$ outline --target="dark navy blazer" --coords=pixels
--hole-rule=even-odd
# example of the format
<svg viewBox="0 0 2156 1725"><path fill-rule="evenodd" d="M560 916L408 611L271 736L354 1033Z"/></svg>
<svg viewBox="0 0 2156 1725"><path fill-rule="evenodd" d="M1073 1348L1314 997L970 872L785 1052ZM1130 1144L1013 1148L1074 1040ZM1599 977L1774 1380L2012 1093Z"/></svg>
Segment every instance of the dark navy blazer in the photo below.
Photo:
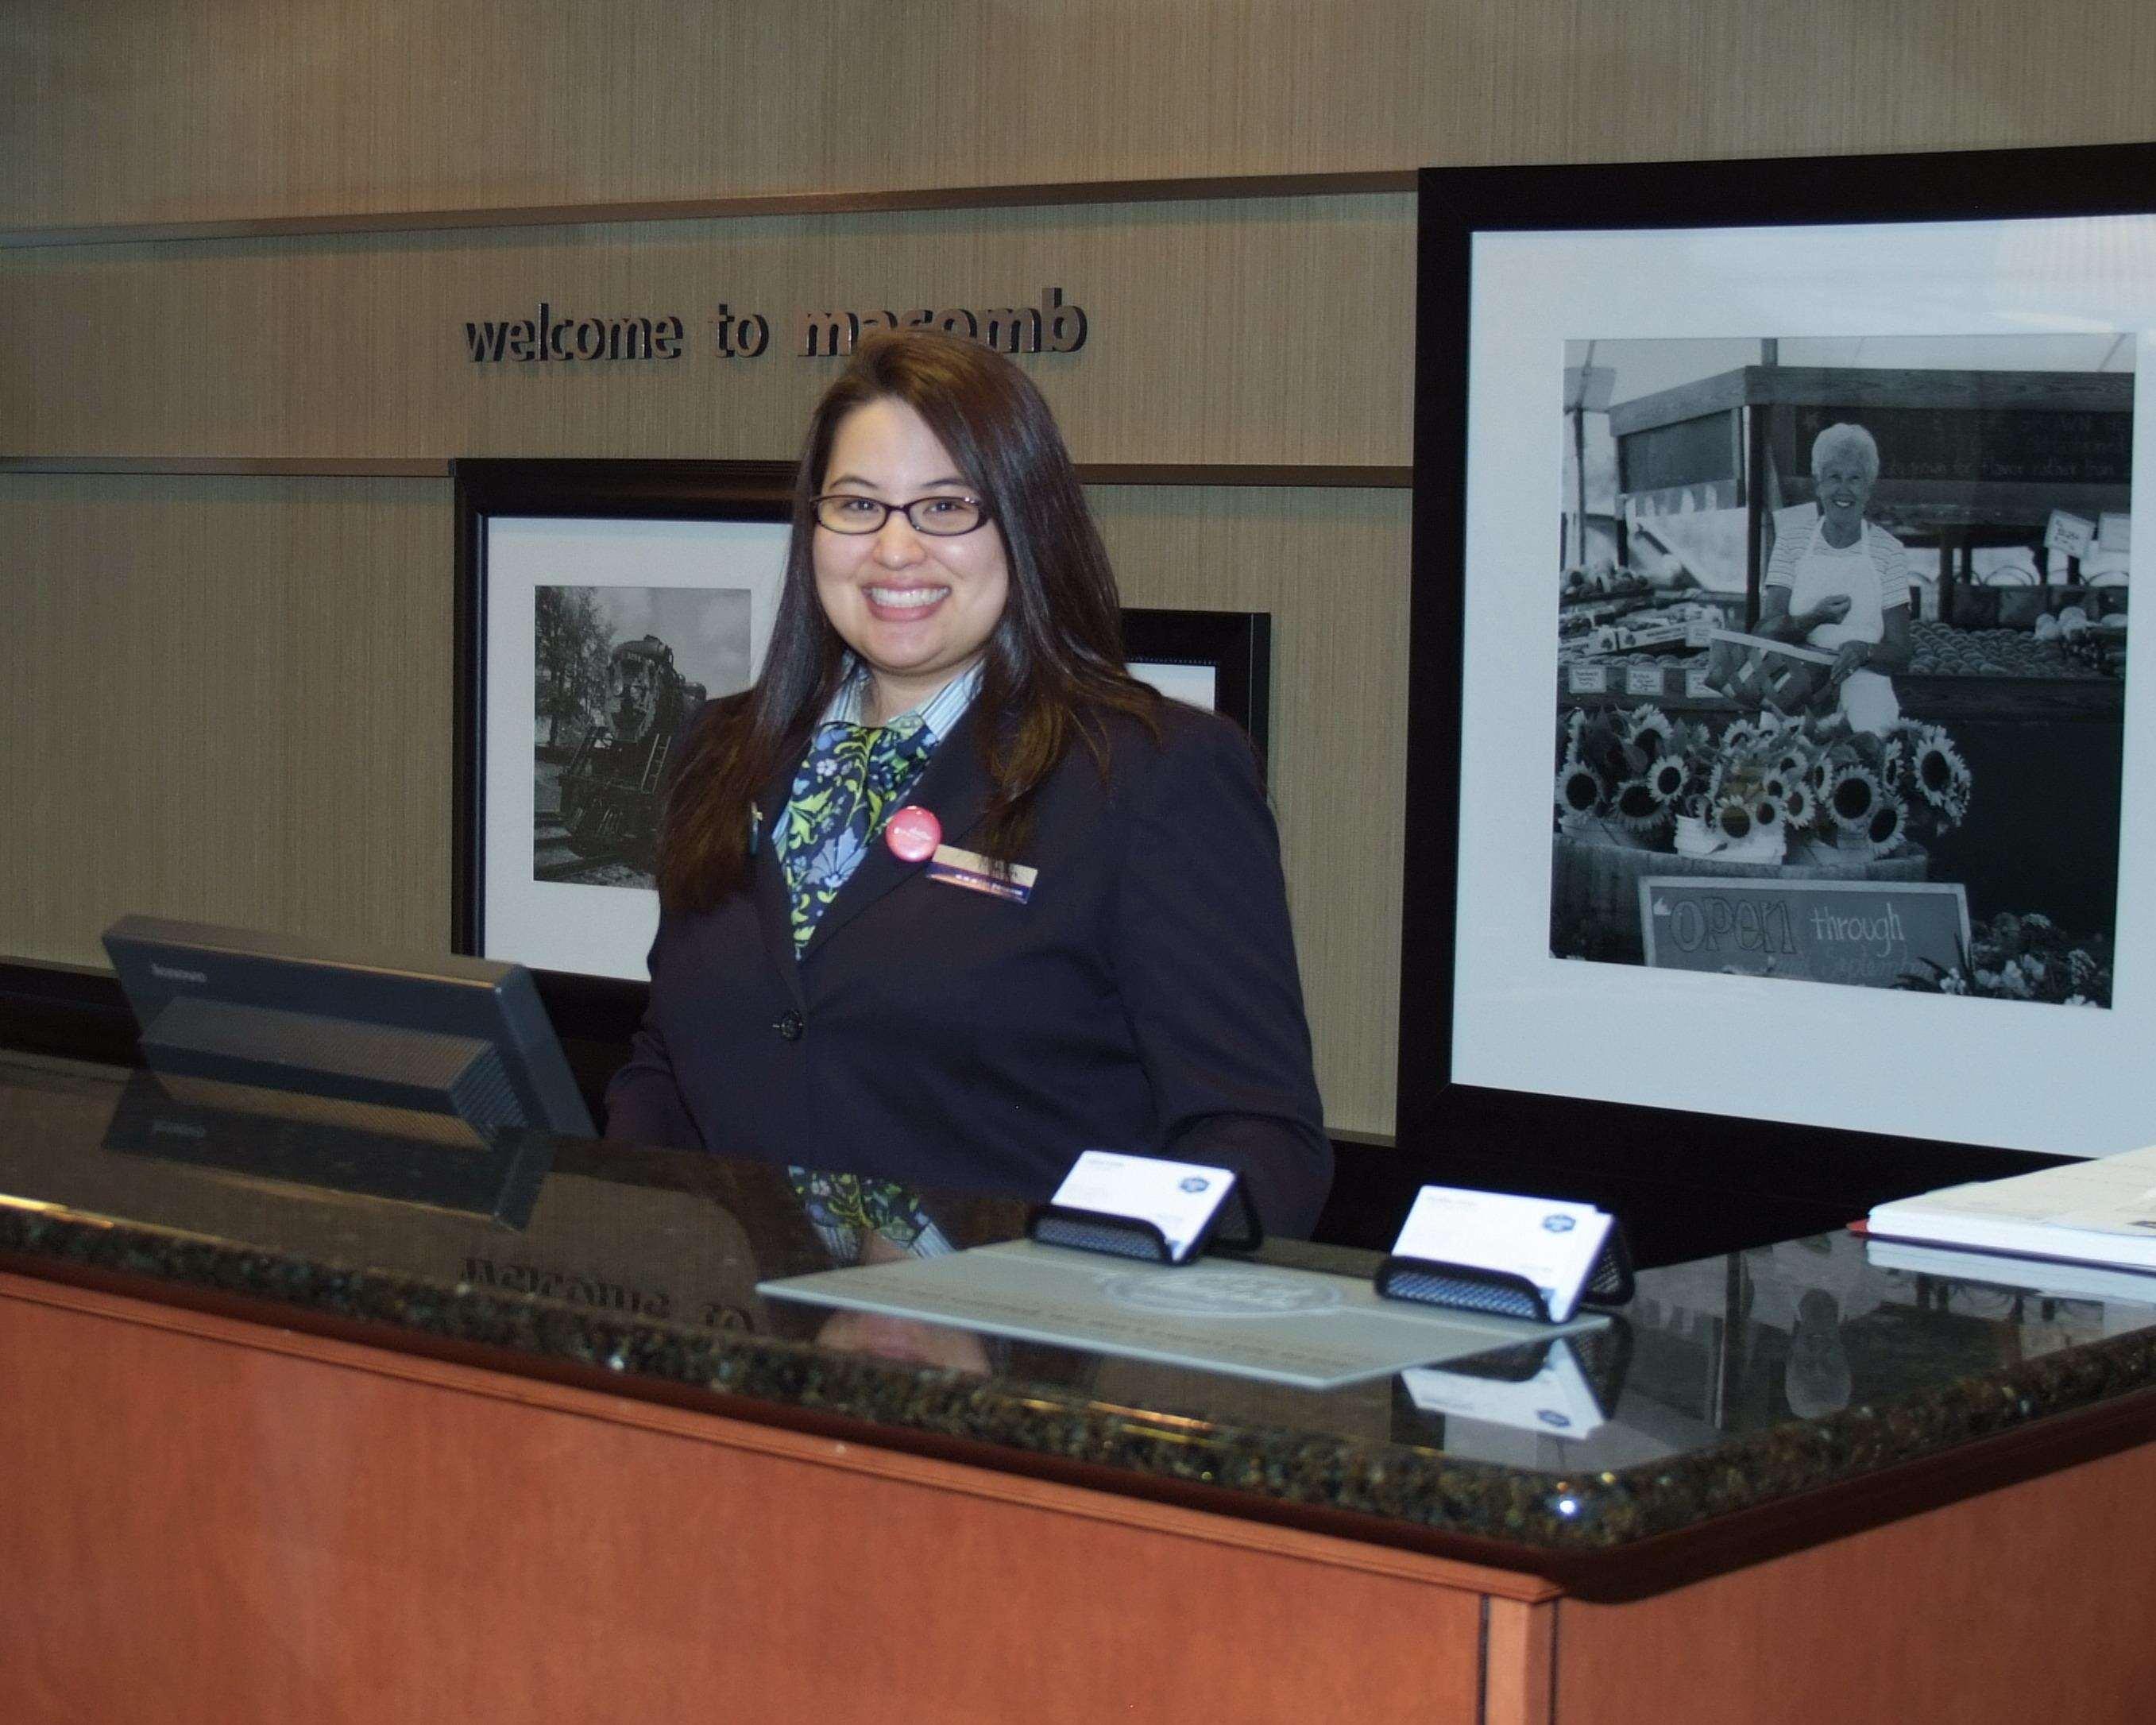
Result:
<svg viewBox="0 0 2156 1725"><path fill-rule="evenodd" d="M609 1137L1045 1199L1085 1147L1131 1149L1236 1168L1270 1231L1307 1235L1332 1174L1272 822L1247 738L1229 721L1170 704L1157 742L1131 720L1111 719L1106 782L1088 748L1076 745L1038 796L1033 836L1017 860L1039 870L1026 904L937 881L877 841L829 906L798 960L767 829L790 793L792 768L766 788L751 887L706 913L664 916L650 954L651 1003L630 1060L609 1087ZM947 845L974 844L990 788L975 744L976 708L954 726L906 799L937 814Z"/></svg>

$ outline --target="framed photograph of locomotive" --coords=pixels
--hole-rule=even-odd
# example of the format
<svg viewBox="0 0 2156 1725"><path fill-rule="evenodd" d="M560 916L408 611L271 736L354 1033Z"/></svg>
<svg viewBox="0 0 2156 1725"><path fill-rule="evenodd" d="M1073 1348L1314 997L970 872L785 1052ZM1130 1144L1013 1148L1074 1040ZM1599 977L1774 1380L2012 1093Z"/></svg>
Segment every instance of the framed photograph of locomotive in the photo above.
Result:
<svg viewBox="0 0 2156 1725"><path fill-rule="evenodd" d="M1670 1170L1696 1152L1743 1161L1790 1192L1907 1189L2010 1169L2004 1157L2097 1156L2144 1144L2156 1130L2156 1083L2142 1054L2156 1027L2156 784L2136 758L2153 692L2128 629L2133 515L2155 478L2138 387L2156 358L2156 146L1926 156L1429 172L1422 177L1415 527L1399 1125L1402 1145L1480 1127L1555 1147L1579 1167L1614 1151Z"/></svg>
<svg viewBox="0 0 2156 1725"><path fill-rule="evenodd" d="M453 938L457 950L555 972L640 983L658 913L652 870L660 776L679 727L703 701L747 688L760 668L783 577L792 468L784 463L474 460L454 464L458 528L456 745Z"/></svg>

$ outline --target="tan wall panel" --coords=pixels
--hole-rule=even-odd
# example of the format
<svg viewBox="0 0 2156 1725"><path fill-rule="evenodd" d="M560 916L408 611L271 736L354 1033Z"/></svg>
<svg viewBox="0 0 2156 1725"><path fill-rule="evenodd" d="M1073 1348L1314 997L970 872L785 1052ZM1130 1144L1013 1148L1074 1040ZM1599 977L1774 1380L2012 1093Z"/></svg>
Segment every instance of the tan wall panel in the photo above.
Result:
<svg viewBox="0 0 2156 1725"><path fill-rule="evenodd" d="M792 352L795 310L1024 306L1053 285L1090 316L1083 350L1029 357L1081 460L1403 465L1410 458L1414 199L1405 195L450 232L419 235L54 248L0 252L0 347L17 362L0 372L0 451L20 454L410 457L485 454L763 457L790 455L809 403L838 365ZM466 321L535 317L543 299L557 317L681 315L690 350L675 360L473 363ZM758 358L718 357L710 323L719 303L772 321L770 348Z"/></svg>
<svg viewBox="0 0 2156 1725"><path fill-rule="evenodd" d="M0 824L0 956L101 963L98 932L117 914L136 911L296 931L377 947L446 951L449 907L452 519L448 486L432 481L18 476L0 478L0 603L16 626L0 636L0 806L31 817ZM1124 489L1103 490L1096 499L1133 604L1266 610L1275 616L1274 785L1328 1118L1340 1130L1391 1129L1399 914L1408 503L1403 492Z"/></svg>
<svg viewBox="0 0 2156 1725"><path fill-rule="evenodd" d="M1390 1132L1394 1120L1404 798L1409 498L1403 492L1117 488L1098 490L1095 500L1129 604L1270 612L1273 618L1274 692L1270 780L1328 1122L1334 1129Z"/></svg>
<svg viewBox="0 0 2156 1725"><path fill-rule="evenodd" d="M2156 19L2144 1L1815 0L1630 0L1599 8L1563 0L946 0L932 8L772 0L620 0L603 8L555 0L393 0L352 8L248 0L95 6L72 0L14 0L0 22L0 225L129 221L838 189L1398 167L1437 162L1630 159L2127 140L2148 134L2156 73Z"/></svg>
<svg viewBox="0 0 2156 1725"><path fill-rule="evenodd" d="M387 948L446 949L449 920L449 487L443 482L11 477L0 486L0 953L99 964L98 932L118 914L139 911L293 930Z"/></svg>

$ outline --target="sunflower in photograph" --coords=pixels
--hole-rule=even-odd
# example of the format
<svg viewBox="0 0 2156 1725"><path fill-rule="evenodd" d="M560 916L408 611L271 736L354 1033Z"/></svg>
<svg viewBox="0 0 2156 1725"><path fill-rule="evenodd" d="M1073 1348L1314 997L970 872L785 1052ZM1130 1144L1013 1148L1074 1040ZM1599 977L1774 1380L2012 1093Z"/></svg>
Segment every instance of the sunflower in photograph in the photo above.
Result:
<svg viewBox="0 0 2156 1725"><path fill-rule="evenodd" d="M1881 798L1864 830L1875 857L1888 855L1902 844L1907 828L1907 814L1903 803L1889 795Z"/></svg>
<svg viewBox="0 0 2156 1725"><path fill-rule="evenodd" d="M1722 803L1716 809L1713 819L1713 829L1722 836L1733 841L1745 839L1753 832L1753 821L1750 811L1742 801L1729 801Z"/></svg>
<svg viewBox="0 0 2156 1725"><path fill-rule="evenodd" d="M1666 817L1667 808L1666 799L1658 795L1645 778L1628 780L1619 787L1613 805L1613 814L1620 824L1634 833L1643 833L1651 829Z"/></svg>
<svg viewBox="0 0 2156 1725"><path fill-rule="evenodd" d="M1602 781L1591 769L1575 762L1558 773L1555 787L1555 803L1560 813L1585 816L1594 813L1602 798Z"/></svg>
<svg viewBox="0 0 2156 1725"><path fill-rule="evenodd" d="M1673 757L1663 757L1645 774L1645 783L1665 803L1677 797L1686 786L1686 775L1683 762Z"/></svg>
<svg viewBox="0 0 2156 1725"><path fill-rule="evenodd" d="M1635 710L1627 716L1624 724L1625 741L1657 757L1668 751L1674 730L1673 721L1658 708L1650 705Z"/></svg>
<svg viewBox="0 0 2156 1725"><path fill-rule="evenodd" d="M1781 802L1785 818L1792 828L1802 828L1811 821L1818 806L1818 798L1806 781L1799 779L1788 786L1782 796Z"/></svg>
<svg viewBox="0 0 2156 1725"><path fill-rule="evenodd" d="M1835 773L1827 788L1824 804L1835 822L1845 832L1864 834L1882 798L1882 790L1876 775L1861 765L1849 765Z"/></svg>
<svg viewBox="0 0 2156 1725"><path fill-rule="evenodd" d="M1557 742L1557 765L1561 768L1580 758L1581 742L1586 722L1586 711L1583 708L1574 708L1566 717L1558 728Z"/></svg>
<svg viewBox="0 0 2156 1725"><path fill-rule="evenodd" d="M1928 727L1916 741L1911 775L1919 793L1935 808L1958 820L1964 810L1974 777L1946 733L1937 726Z"/></svg>

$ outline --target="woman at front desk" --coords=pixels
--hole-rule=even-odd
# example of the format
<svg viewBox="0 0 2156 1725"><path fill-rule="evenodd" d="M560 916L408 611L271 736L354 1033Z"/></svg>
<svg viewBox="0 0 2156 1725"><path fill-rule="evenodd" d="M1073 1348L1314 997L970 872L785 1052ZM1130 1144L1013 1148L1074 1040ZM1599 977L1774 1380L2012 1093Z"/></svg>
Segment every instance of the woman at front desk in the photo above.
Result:
<svg viewBox="0 0 2156 1725"><path fill-rule="evenodd" d="M706 708L678 755L662 818L650 1010L608 1096L610 1137L756 1156L792 1166L820 1226L835 1206L903 1246L929 1225L907 1189L944 1185L1045 1199L1084 1148L1133 1150L1235 1168L1269 1230L1306 1234L1331 1178L1274 829L1248 741L1230 722L1165 701L1123 671L1115 579L1061 439L1039 393L1014 364L970 342L911 332L866 341L813 414L795 490L790 552L765 670L752 690ZM865 1175L834 1201L824 1173Z"/></svg>

